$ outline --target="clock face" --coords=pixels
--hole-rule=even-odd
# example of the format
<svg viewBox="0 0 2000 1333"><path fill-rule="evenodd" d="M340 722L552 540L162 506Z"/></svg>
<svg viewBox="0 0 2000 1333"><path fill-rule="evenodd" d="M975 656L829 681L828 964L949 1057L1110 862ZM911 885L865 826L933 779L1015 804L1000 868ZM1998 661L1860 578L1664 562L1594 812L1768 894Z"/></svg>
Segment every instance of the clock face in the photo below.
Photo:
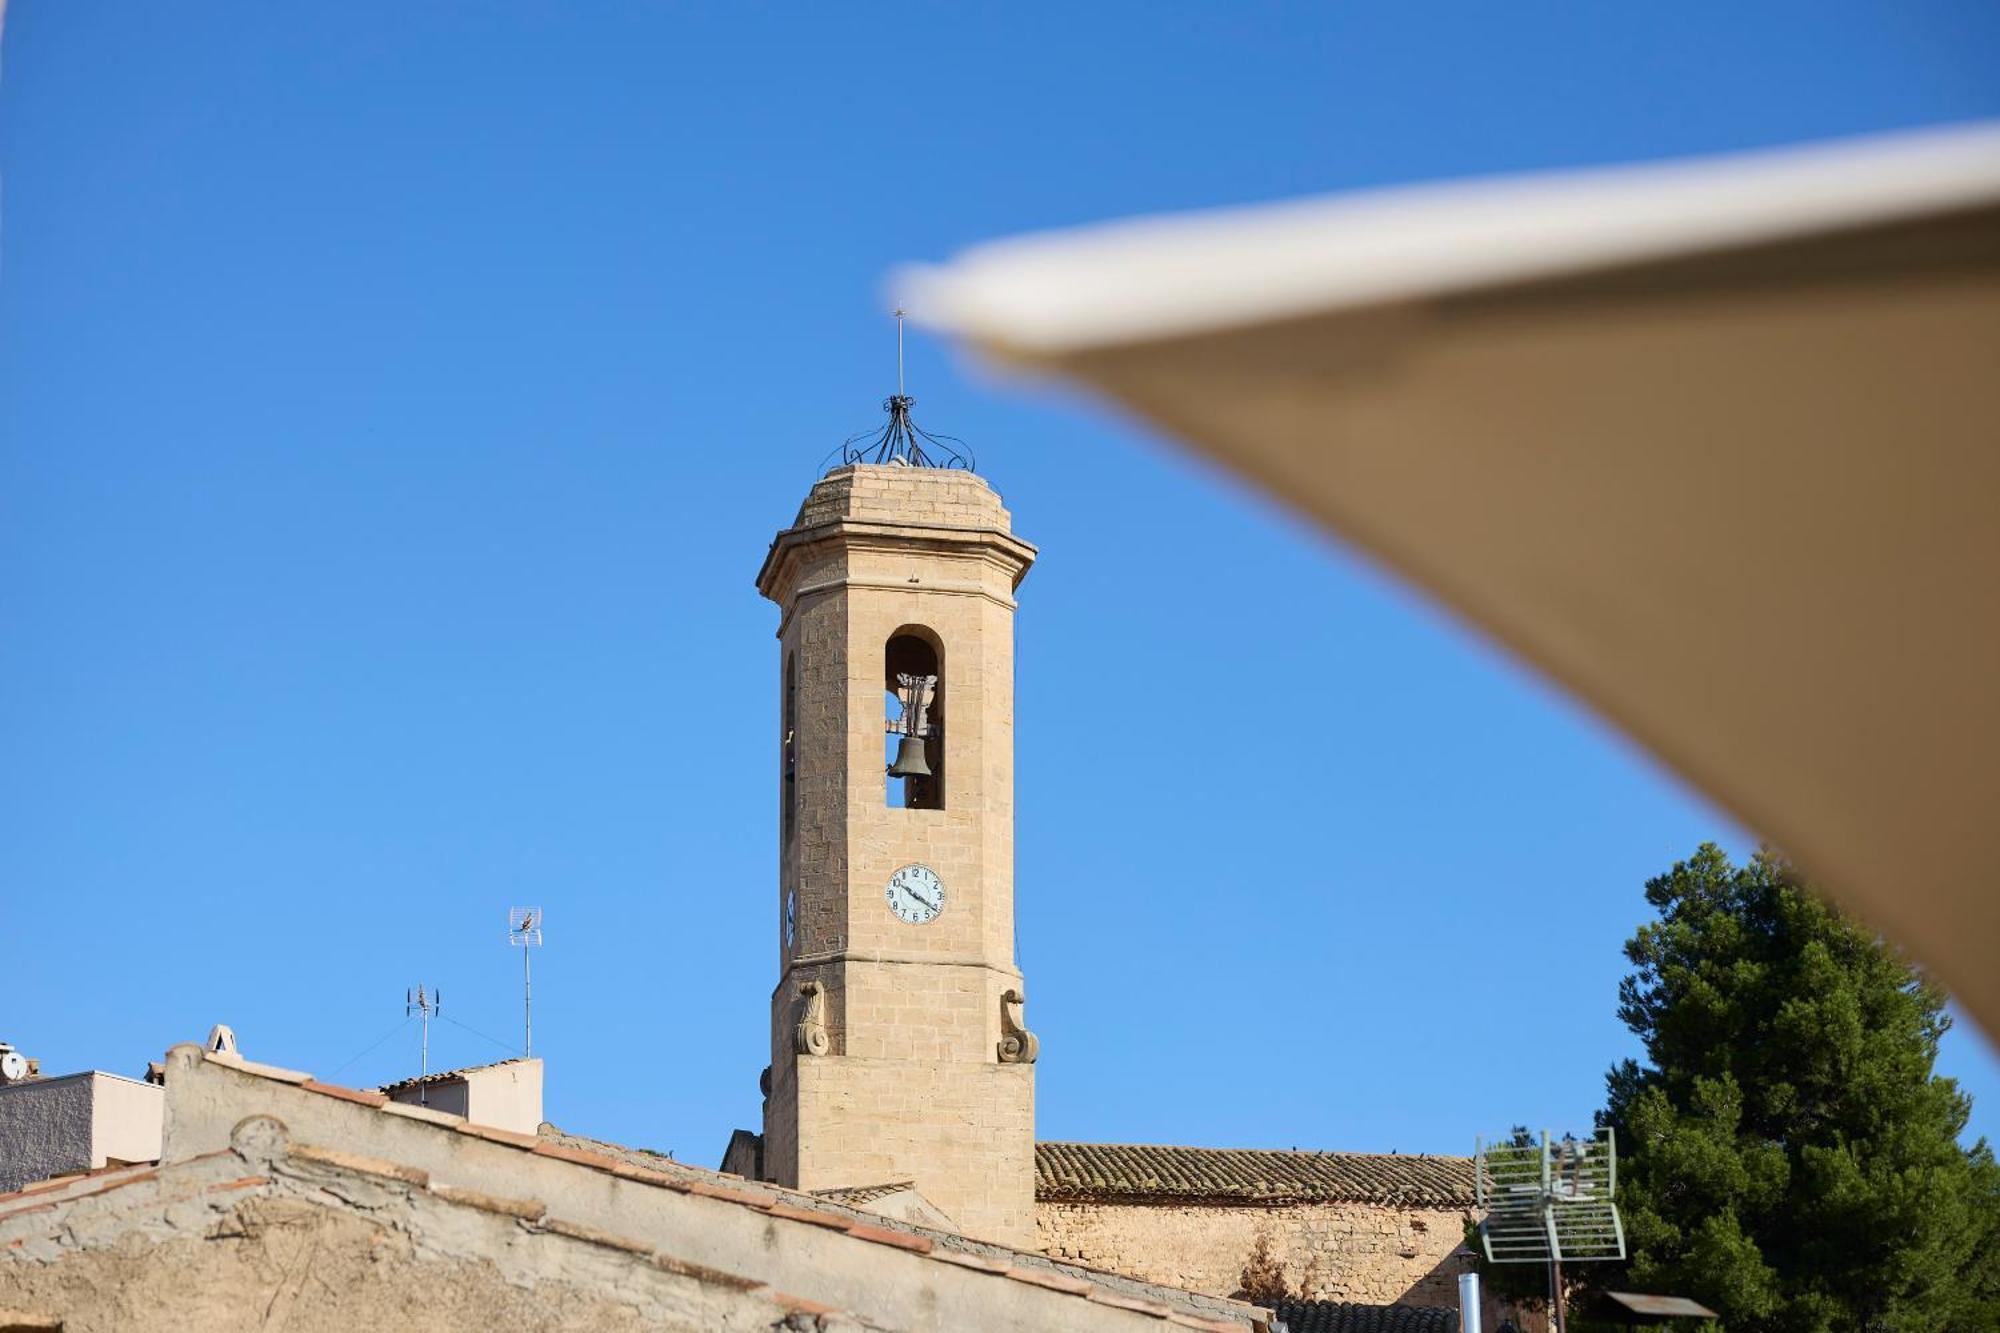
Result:
<svg viewBox="0 0 2000 1333"><path fill-rule="evenodd" d="M912 924L925 924L935 919L944 907L945 887L935 872L923 864L910 864L900 868L890 878L885 895L889 908L899 919Z"/></svg>

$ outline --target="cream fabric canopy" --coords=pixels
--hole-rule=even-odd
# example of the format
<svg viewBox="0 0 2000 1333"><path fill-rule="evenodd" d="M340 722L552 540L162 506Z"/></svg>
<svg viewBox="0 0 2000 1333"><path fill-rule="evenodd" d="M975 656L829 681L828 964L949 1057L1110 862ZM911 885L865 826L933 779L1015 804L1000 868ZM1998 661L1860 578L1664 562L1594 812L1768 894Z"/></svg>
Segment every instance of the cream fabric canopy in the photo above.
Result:
<svg viewBox="0 0 2000 1333"><path fill-rule="evenodd" d="M911 314L1004 362L1088 384L1218 460L1398 570L1579 695L1800 862L1849 906L1907 945L1988 1029L2000 1024L2000 255L2000 126L1984 125L1682 164L1410 189L1092 229L988 245L898 283Z"/></svg>

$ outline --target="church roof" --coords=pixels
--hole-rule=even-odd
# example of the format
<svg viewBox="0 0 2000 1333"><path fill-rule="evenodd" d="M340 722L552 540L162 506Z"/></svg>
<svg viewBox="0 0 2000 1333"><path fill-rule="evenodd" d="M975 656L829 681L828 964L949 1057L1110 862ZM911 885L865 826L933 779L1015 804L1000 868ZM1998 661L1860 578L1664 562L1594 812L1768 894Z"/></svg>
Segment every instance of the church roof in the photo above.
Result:
<svg viewBox="0 0 2000 1333"><path fill-rule="evenodd" d="M1047 1142L1036 1144L1036 1197L1041 1200L1106 1200L1250 1203L1354 1202L1442 1208L1470 1207L1474 1205L1472 1160L1468 1157L1275 1150L1239 1150L1165 1146Z"/></svg>
<svg viewBox="0 0 2000 1333"><path fill-rule="evenodd" d="M1391 1305L1384 1306L1332 1301L1278 1302L1275 1311L1290 1333L1457 1333L1459 1326L1458 1312L1454 1309Z"/></svg>

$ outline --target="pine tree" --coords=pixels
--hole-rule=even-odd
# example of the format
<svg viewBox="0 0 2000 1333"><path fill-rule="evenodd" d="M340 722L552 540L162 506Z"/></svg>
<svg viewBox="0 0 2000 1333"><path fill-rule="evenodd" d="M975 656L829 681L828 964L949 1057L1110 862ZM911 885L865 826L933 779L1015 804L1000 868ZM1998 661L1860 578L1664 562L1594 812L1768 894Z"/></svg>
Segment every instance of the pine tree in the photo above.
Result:
<svg viewBox="0 0 2000 1333"><path fill-rule="evenodd" d="M1645 888L1659 919L1640 928L1625 950L1636 970L1621 985L1619 1015L1644 1044L1645 1064L1628 1060L1610 1071L1607 1121L1619 1132L1621 1201L1631 1254L1628 1272L1579 1275L1596 1284L1691 1296L1718 1310L1729 1333L1843 1333L1850 1330L2000 1331L2000 1170L1984 1140L1968 1150L1958 1143L1971 1105L1953 1081L1932 1073L1939 1040L1950 1024L1941 994L1891 948L1806 888L1789 865L1763 852L1739 868L1715 845L1708 845Z"/></svg>

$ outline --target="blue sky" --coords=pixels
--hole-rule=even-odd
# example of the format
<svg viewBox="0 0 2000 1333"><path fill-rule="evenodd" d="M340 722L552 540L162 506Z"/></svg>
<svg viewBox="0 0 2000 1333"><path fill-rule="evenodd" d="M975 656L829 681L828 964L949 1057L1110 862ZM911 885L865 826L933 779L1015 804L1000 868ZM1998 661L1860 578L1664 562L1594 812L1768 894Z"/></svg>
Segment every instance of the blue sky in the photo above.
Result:
<svg viewBox="0 0 2000 1333"><path fill-rule="evenodd" d="M500 934L509 903L545 903L550 942L537 959L537 1052L550 1059L549 1115L566 1127L714 1162L733 1126L755 1126L775 964L774 618L751 579L833 444L878 420L895 368L880 282L891 266L1033 227L1410 180L1732 149L2000 114L2000 10L1979 4L1606 6L1584 19L1550 7L1011 5L934 7L487 3L173 6L16 0L7 13L0 99L0 412L0 1033L55 1068L126 1070L226 1019L252 1056L363 1084L414 1071L404 987L443 987L438 1062L495 1059L519 1036L519 961ZM921 337L909 349L920 422L967 438L1044 558L1023 587L1019 627L1019 921L1045 1138L1458 1152L1495 1126L1586 1123L1608 1065L1634 1049L1612 1012L1643 881L1706 839L1753 841L1586 714L1362 561L1135 427L1082 402L1000 389ZM1942 1063L1981 1098L1974 1127L2000 1132L2000 1065L1962 1028Z"/></svg>

